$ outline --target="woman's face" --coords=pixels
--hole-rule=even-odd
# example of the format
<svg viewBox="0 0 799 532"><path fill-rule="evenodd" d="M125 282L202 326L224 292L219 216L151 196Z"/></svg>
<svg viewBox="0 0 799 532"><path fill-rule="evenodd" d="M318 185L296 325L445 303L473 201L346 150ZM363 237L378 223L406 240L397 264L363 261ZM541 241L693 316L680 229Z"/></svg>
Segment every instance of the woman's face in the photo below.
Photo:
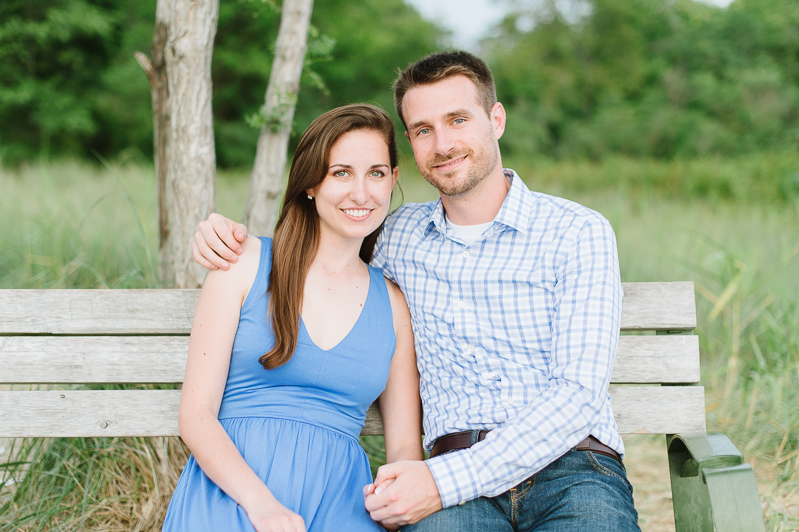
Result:
<svg viewBox="0 0 799 532"><path fill-rule="evenodd" d="M362 239L378 228L387 215L391 199L391 193L397 178L397 168L391 168L388 147L382 135L375 131L362 130L345 133L331 146L326 176L320 184L306 192L313 196L320 219L323 238L337 237L345 239Z"/></svg>

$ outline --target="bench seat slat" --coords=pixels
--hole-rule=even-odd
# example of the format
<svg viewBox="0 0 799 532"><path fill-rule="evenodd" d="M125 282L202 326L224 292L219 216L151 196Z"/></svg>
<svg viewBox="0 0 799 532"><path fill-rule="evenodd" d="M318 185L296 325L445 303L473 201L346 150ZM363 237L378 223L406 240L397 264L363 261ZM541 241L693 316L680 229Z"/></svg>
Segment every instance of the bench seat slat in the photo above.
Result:
<svg viewBox="0 0 799 532"><path fill-rule="evenodd" d="M20 391L0 392L0 436L9 437L178 436L178 409L180 390L110 390L98 391L76 390L72 391ZM704 391L702 387L627 387L611 387L611 395L618 425L621 433L662 433L705 432ZM369 412L363 434L382 434L382 422L374 405Z"/></svg>
<svg viewBox="0 0 799 532"><path fill-rule="evenodd" d="M199 290L169 290L165 289L141 290L55 290L8 290L0 290L0 335L165 335L189 334L194 311L199 294ZM693 282L650 283L623 283L624 297L621 330L692 330L696 324Z"/></svg>
<svg viewBox="0 0 799 532"><path fill-rule="evenodd" d="M0 384L26 384L181 383L184 377L189 338L184 336L116 337L56 336L0 337ZM613 383L699 383L699 360L698 337L690 335L656 336L621 336L612 378Z"/></svg>

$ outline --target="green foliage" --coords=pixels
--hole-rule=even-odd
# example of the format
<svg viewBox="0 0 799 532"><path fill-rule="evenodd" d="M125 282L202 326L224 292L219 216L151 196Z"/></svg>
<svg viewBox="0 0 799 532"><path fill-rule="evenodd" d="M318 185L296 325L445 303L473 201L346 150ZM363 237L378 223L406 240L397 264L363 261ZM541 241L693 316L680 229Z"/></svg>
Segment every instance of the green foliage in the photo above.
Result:
<svg viewBox="0 0 799 532"><path fill-rule="evenodd" d="M320 32L332 38L336 43L332 53L332 60L316 64L314 69L324 81L328 90L327 94L317 90L304 90L300 92L296 120L298 132L304 130L314 118L333 107L358 102L369 102L377 104L388 110L393 109L393 97L390 88L398 69L438 49L438 42L445 33L432 23L422 19L420 15L401 0L373 0L354 2L338 2L334 0L321 0L314 3L313 22Z"/></svg>
<svg viewBox="0 0 799 532"><path fill-rule="evenodd" d="M387 109L392 108L390 86L397 68L435 50L440 31L401 0L364 0L357 2L338 2L334 0L316 0L314 4L308 47L292 130L300 133L320 114L336 106L362 101L378 103ZM248 167L252 165L258 136L257 128L263 125L283 123L281 118L264 116L262 111L281 14L272 5L258 0L229 0L221 2L212 73L214 84L214 108L217 160L220 167ZM391 21L390 25L375 21Z"/></svg>
<svg viewBox="0 0 799 532"><path fill-rule="evenodd" d="M785 147L797 148L799 138L799 5L793 0L737 0L724 10L690 0L548 0L519 4L482 44L510 118L502 143L506 154L544 155L548 157L601 159L611 154L639 157L669 158L711 154L726 155ZM110 157L139 152L152 155L152 123L148 82L133 58L133 51L150 50L156 0L130 3L120 0L5 0L0 8L0 156L6 165L41 156L75 155L90 158L91 149ZM365 0L358 2L316 1L293 130L301 131L318 115L334 106L367 100L391 109L390 84L397 68L437 49L446 33L400 0ZM250 167L258 135L247 120L259 127L270 119L260 117L280 19L280 6L273 0L225 0L221 2L212 68L217 159L220 167Z"/></svg>
<svg viewBox="0 0 799 532"><path fill-rule="evenodd" d="M95 134L98 128L98 121L91 102L98 96L98 78L109 65L116 50L122 18L118 11L82 0L47 0L40 2L27 2L23 0L8 0L0 4L0 121L0 145L4 159L14 160L31 156L38 151L44 153L69 149L78 150L80 145Z"/></svg>
<svg viewBox="0 0 799 532"><path fill-rule="evenodd" d="M289 112L295 107L297 100L297 95L288 93L282 92L277 95L278 103L276 107L269 113L264 105L258 113L245 117L245 121L252 127L257 128L266 127L276 133L284 128L291 127L291 121L287 119Z"/></svg>
<svg viewBox="0 0 799 532"><path fill-rule="evenodd" d="M245 117L257 113L262 106L271 68L275 42L280 24L280 9L274 3L257 0L227 0L220 2L218 26L214 46L214 55L212 64L214 129L218 165L222 167L237 165L251 165L254 158L258 132L246 123Z"/></svg>
<svg viewBox="0 0 799 532"><path fill-rule="evenodd" d="M134 51L150 52L155 14L155 0L130 3L122 0L3 0L0 4L0 163L14 166L25 160L69 155L93 160L93 150L108 158L140 153L152 157L152 119L149 83L134 58ZM372 101L391 107L389 87L396 68L436 49L436 42L442 32L401 0L364 0L357 2L316 1L295 120L300 132L317 116L332 107L358 101ZM247 122L247 116L258 127L270 118L259 117L269 77L280 20L280 6L272 0L222 0L220 7L212 69L217 160L220 167L252 166L258 134Z"/></svg>
<svg viewBox="0 0 799 532"><path fill-rule="evenodd" d="M575 157L598 159L610 153L665 158L712 154L731 154L796 145L799 141L799 80L797 60L799 49L799 4L792 0L737 0L726 10L688 0L585 0L570 3L583 9L564 12L551 0L530 8L517 8L484 44L495 75L500 99L506 104L510 118L502 146L510 153L538 153L561 158Z"/></svg>

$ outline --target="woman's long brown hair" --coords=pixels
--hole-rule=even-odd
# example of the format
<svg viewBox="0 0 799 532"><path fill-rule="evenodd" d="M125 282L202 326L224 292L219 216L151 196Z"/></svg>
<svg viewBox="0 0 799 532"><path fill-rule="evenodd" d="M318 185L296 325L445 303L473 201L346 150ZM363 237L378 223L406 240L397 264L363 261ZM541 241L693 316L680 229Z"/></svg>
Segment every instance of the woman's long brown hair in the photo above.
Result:
<svg viewBox="0 0 799 532"><path fill-rule="evenodd" d="M314 202L308 199L306 191L319 185L327 174L331 146L346 132L364 130L374 131L382 135L388 147L391 167L397 167L397 155L394 129L390 117L381 108L367 104L353 104L334 109L318 117L303 133L294 155L281 211L273 236L272 263L268 291L270 295L269 310L276 341L274 347L258 359L265 369L276 368L288 362L296 349L305 280L318 249L320 238L320 222ZM383 224L379 228L365 238L360 251L360 258L366 262L370 260L377 237Z"/></svg>

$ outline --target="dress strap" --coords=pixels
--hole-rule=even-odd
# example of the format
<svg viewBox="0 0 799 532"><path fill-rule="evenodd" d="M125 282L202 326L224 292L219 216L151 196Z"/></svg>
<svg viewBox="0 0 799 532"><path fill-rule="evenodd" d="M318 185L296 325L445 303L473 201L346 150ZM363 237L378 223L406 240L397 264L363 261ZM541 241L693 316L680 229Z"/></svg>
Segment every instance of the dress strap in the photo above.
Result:
<svg viewBox="0 0 799 532"><path fill-rule="evenodd" d="M246 299L242 307L242 314L247 309L251 307L252 303L265 296L268 288L269 276L271 271L272 251L272 239L268 237L258 237L261 244L259 264L257 273Z"/></svg>
<svg viewBox="0 0 799 532"><path fill-rule="evenodd" d="M372 310L369 315L369 326L372 333L379 336L390 345L389 351L393 355L396 339L393 323L393 312L385 278L381 269L373 267L369 264L370 278L370 292L373 285L375 290Z"/></svg>

